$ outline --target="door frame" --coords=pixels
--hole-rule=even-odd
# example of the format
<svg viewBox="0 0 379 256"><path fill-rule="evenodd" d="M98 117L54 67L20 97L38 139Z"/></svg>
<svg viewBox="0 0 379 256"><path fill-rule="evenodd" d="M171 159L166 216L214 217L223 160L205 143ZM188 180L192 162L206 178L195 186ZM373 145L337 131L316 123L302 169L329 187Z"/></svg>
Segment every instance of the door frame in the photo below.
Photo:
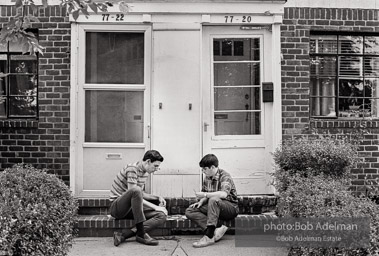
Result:
<svg viewBox="0 0 379 256"><path fill-rule="evenodd" d="M208 25L203 27L203 38L202 42L203 46L202 67L202 96L203 100L202 113L202 132L203 154L209 153L217 149L222 149L233 150L239 148L264 148L264 155L262 155L265 168L265 181L268 185L271 180L268 174L275 170L273 159L271 154L280 143L282 138L281 101L281 74L280 29L281 19L277 19L278 22L263 26L259 29L253 29L245 31L241 30L241 24L235 24L227 26L217 25ZM213 94L213 67L212 53L213 45L213 38L237 38L239 37L261 38L261 51L262 62L261 79L260 83L261 87L261 133L260 135L238 136L235 139L230 136L223 136L215 140L214 129L214 120L213 113L214 109ZM271 81L274 85L274 102L264 103L262 99L263 96L262 83ZM265 189L264 194L270 193L275 193L275 189L271 186ZM209 124L207 132L204 132L204 123Z"/></svg>
<svg viewBox="0 0 379 256"><path fill-rule="evenodd" d="M110 193L105 190L84 190L83 185L84 163L83 165L84 148L87 147L112 148L110 147L123 148L135 148L149 150L151 146L151 133L150 129L151 117L151 76L152 62L151 58L152 54L152 33L151 26L146 24L142 25L110 24L97 24L71 23L71 72L70 121L70 187L76 197L107 197ZM85 123L85 90L91 89L101 90L124 91L130 90L135 91L144 91L144 128L143 143L89 143L84 142ZM132 85L108 84L85 84L85 54L86 48L85 35L87 31L90 32L144 32L144 84ZM148 186L152 185L150 178Z"/></svg>

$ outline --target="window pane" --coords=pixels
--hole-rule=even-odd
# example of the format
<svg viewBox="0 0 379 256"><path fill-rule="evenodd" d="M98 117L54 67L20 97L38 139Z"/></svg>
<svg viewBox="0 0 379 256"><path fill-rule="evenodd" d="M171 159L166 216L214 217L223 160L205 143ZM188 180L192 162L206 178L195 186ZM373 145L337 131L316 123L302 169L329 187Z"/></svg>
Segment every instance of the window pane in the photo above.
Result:
<svg viewBox="0 0 379 256"><path fill-rule="evenodd" d="M233 55L232 51L233 47L233 41L231 40L225 40L227 39L223 40L221 44L222 48L221 47L222 51L220 52L222 52L222 56L231 56Z"/></svg>
<svg viewBox="0 0 379 256"><path fill-rule="evenodd" d="M214 56L221 56L221 52L220 51L221 47L220 46L221 42L218 40L214 40L213 45Z"/></svg>
<svg viewBox="0 0 379 256"><path fill-rule="evenodd" d="M366 95L375 98L379 98L379 78L370 78L365 80L365 89ZM367 92L368 91L370 92Z"/></svg>
<svg viewBox="0 0 379 256"><path fill-rule="evenodd" d="M261 117L260 112L218 112L214 114L215 131L215 135L253 135L260 134L260 119Z"/></svg>
<svg viewBox="0 0 379 256"><path fill-rule="evenodd" d="M0 52L7 52L7 44L6 43L4 44L0 44Z"/></svg>
<svg viewBox="0 0 379 256"><path fill-rule="evenodd" d="M357 57L345 56L341 56L343 57L339 57L339 75L344 76L363 76L363 68L362 57Z"/></svg>
<svg viewBox="0 0 379 256"><path fill-rule="evenodd" d="M3 73L7 73L6 68L7 59L7 55L0 54L0 72Z"/></svg>
<svg viewBox="0 0 379 256"><path fill-rule="evenodd" d="M314 116L332 117L336 117L335 104L335 98L325 97L319 97L313 98L312 96L311 101L311 115Z"/></svg>
<svg viewBox="0 0 379 256"><path fill-rule="evenodd" d="M37 101L36 97L26 97L17 96L13 97L9 97L9 102L10 104L9 109L9 113L10 117L25 116L31 116L35 117L37 112L36 113L37 107Z"/></svg>
<svg viewBox="0 0 379 256"><path fill-rule="evenodd" d="M215 63L214 66L214 85L217 86L252 85L260 85L260 63Z"/></svg>
<svg viewBox="0 0 379 256"><path fill-rule="evenodd" d="M339 101L340 101L339 108L339 116L342 117L352 117L356 118L361 117L366 117L371 116L370 111L371 113L371 100L369 99L357 98L347 98L341 97Z"/></svg>
<svg viewBox="0 0 379 256"><path fill-rule="evenodd" d="M347 96L352 98L359 97L364 97L364 90L363 81L359 79L340 79L339 82L339 96Z"/></svg>
<svg viewBox="0 0 379 256"><path fill-rule="evenodd" d="M2 80L0 80L0 117L6 117L7 109L7 104L6 89L5 82L2 78Z"/></svg>
<svg viewBox="0 0 379 256"><path fill-rule="evenodd" d="M336 57L327 57L322 56L318 57L311 57L310 62L310 69L311 75L326 76L335 76L336 72Z"/></svg>
<svg viewBox="0 0 379 256"><path fill-rule="evenodd" d="M215 110L260 110L260 88L255 87L253 88L215 88L214 99Z"/></svg>
<svg viewBox="0 0 379 256"><path fill-rule="evenodd" d="M214 39L213 46L214 44L214 61L232 61L243 60L260 61L260 38L228 38L226 39ZM221 46L221 51L220 49Z"/></svg>
<svg viewBox="0 0 379 256"><path fill-rule="evenodd" d="M339 39L339 53L346 54L359 54L363 53L363 37L361 36L340 36Z"/></svg>
<svg viewBox="0 0 379 256"><path fill-rule="evenodd" d="M377 98L373 99L370 99L370 103L371 103L370 107L368 107L368 115L371 117L375 117L375 118L379 117L379 99Z"/></svg>
<svg viewBox="0 0 379 256"><path fill-rule="evenodd" d="M310 82L310 95L313 96L335 96L335 79L333 78L325 78L311 77Z"/></svg>
<svg viewBox="0 0 379 256"><path fill-rule="evenodd" d="M375 77L379 77L379 57L365 57L364 60L364 66L365 76Z"/></svg>
<svg viewBox="0 0 379 256"><path fill-rule="evenodd" d="M310 39L310 53L337 53L337 36L330 35L330 36L323 35L317 36L319 35L312 35Z"/></svg>
<svg viewBox="0 0 379 256"><path fill-rule="evenodd" d="M9 43L9 51L12 52L18 52L22 53L23 52L23 48L24 44L23 43L22 45L20 40L16 42ZM38 34L34 32L32 32L37 39L38 39Z"/></svg>
<svg viewBox="0 0 379 256"><path fill-rule="evenodd" d="M86 91L85 96L85 142L143 142L144 119L143 112L144 112L143 107L144 102L143 97L143 92L121 91Z"/></svg>
<svg viewBox="0 0 379 256"><path fill-rule="evenodd" d="M10 94L13 95L21 95L36 96L37 94L37 89L38 85L37 80L37 76L35 75L11 75L9 76L10 86Z"/></svg>
<svg viewBox="0 0 379 256"><path fill-rule="evenodd" d="M7 91L6 82L7 78L0 78L0 117L6 117L7 113ZM7 56L5 55L0 55L0 73L4 73L8 72L6 70Z"/></svg>
<svg viewBox="0 0 379 256"><path fill-rule="evenodd" d="M370 54L379 54L379 37L371 36L366 36L365 39L365 53Z"/></svg>
<svg viewBox="0 0 379 256"><path fill-rule="evenodd" d="M37 72L37 57L32 55L12 55L10 58L10 73L21 73L25 74L27 73L32 74L36 74Z"/></svg>
<svg viewBox="0 0 379 256"><path fill-rule="evenodd" d="M87 32L86 35L86 83L111 84L144 84L144 33L105 32Z"/></svg>

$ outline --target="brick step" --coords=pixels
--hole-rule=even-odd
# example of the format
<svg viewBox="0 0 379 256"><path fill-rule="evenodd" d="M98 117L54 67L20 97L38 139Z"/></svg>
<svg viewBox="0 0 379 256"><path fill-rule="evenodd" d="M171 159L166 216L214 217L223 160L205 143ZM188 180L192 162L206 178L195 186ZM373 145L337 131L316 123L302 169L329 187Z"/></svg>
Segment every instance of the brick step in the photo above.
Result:
<svg viewBox="0 0 379 256"><path fill-rule="evenodd" d="M259 214L275 210L276 205L277 201L277 197L273 195L252 195L248 196L238 196L239 204L239 210L240 214ZM110 215L109 209L110 203L109 199L78 199L79 203L79 215ZM197 200L194 198L165 198L167 204L167 208L169 215L176 215L178 214L183 215L190 204L194 203Z"/></svg>
<svg viewBox="0 0 379 256"><path fill-rule="evenodd" d="M78 220L77 227L78 228L80 237L111 237L114 231L121 231L125 229L133 227L133 220L121 219L123 220L117 220L108 215L81 215ZM162 228L154 230L155 231L149 233L154 236L166 236L178 234L189 234L200 233L200 229L190 220L183 215L169 215L166 222ZM235 218L247 224L249 223L258 226L262 221L266 221L277 217L272 213L267 213L265 214L250 215L248 214L240 214ZM229 227L228 233L234 233L235 222L236 220L224 221L223 224Z"/></svg>

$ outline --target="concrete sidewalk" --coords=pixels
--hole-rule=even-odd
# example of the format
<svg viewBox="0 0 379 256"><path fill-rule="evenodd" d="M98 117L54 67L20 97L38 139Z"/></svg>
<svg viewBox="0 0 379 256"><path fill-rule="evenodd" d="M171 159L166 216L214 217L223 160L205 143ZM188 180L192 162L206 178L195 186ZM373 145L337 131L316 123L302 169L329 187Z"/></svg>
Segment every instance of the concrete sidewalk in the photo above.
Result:
<svg viewBox="0 0 379 256"><path fill-rule="evenodd" d="M225 235L220 241L213 245L203 248L194 248L191 244L201 238L200 236L186 235L183 236L159 237L160 244L157 246L148 246L137 243L134 238L129 239L124 243L117 247L113 247L113 238L109 237L88 237L76 238L73 247L70 251L69 256L112 256L110 255L118 256L125 255L142 256L146 255L161 256L215 256L231 256L286 256L287 254L287 248L251 248L235 247L234 235Z"/></svg>

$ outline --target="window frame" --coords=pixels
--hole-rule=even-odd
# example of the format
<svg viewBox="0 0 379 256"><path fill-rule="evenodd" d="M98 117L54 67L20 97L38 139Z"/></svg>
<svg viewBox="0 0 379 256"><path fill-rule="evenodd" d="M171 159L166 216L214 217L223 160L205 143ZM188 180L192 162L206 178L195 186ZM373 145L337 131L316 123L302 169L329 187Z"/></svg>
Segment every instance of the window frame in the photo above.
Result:
<svg viewBox="0 0 379 256"><path fill-rule="evenodd" d="M264 75L264 62L263 35L259 34L214 34L210 36L210 47L211 89L211 111L212 133L212 140L216 141L229 140L237 140L256 139L261 139L264 135L264 106L263 101L262 82ZM253 85L240 86L240 87L251 88L259 88L260 92L259 98L260 104L260 110L215 110L215 100L214 93L216 88L220 87L215 85L214 81L215 77L215 73L214 66L217 63L259 63L259 75L260 79L259 84ZM260 134L248 134L244 135L240 134L236 135L216 135L215 126L215 114L223 112L246 113L260 113ZM246 39L244 38L253 39L259 39L259 60L237 61L238 60L226 61L216 61L214 58L214 40L237 39Z"/></svg>
<svg viewBox="0 0 379 256"><path fill-rule="evenodd" d="M109 25L95 24L83 24L78 27L78 49L78 66L80 71L73 69L72 77L75 77L79 86L79 93L77 97L81 99L84 99L85 92L90 90L121 91L127 91L136 92L140 91L144 92L144 124L143 141L135 143L131 142L85 142L85 115L84 117L85 109L84 100L78 103L76 107L82 111L82 114L78 116L80 120L77 125L83 129L80 134L80 141L82 141L83 148L107 148L111 147L132 148L146 148L150 143L151 132L150 129L151 125L150 110L150 105L151 69L151 45L152 41L151 30L151 26L145 25L114 25L110 31L109 29ZM144 33L144 84L117 84L95 83L86 83L85 78L85 64L86 42L86 32L107 32Z"/></svg>
<svg viewBox="0 0 379 256"><path fill-rule="evenodd" d="M5 74L8 76L2 78L5 84L5 94L1 96L6 98L6 116L0 116L0 120L24 119L25 120L29 119L30 120L39 120L39 69L40 71L39 64L39 54L37 53L35 54L36 58L35 61L36 67L36 74L32 73L28 75L34 75L36 79L36 95L34 96L36 101L36 108L35 115L10 115L10 98L14 97L16 96L11 94L11 90L10 77L13 75L17 77L17 73L10 73L11 57L12 56L28 55L29 53L22 54L24 53L16 51L10 51L10 46L11 42L7 42L6 49L6 51L2 51L0 48L0 55L6 55L7 59L6 60ZM34 33L38 41L38 29L29 29L26 31ZM21 76L27 76L24 72Z"/></svg>
<svg viewBox="0 0 379 256"><path fill-rule="evenodd" d="M336 36L337 38L336 42L337 48L337 53L313 53L309 52L310 62L309 66L310 68L309 75L310 81L312 77L324 78L328 78L333 77L335 80L334 96L326 97L328 96L315 96L311 94L311 81L309 84L310 87L309 92L309 114L310 118L317 119L325 119L356 120L365 119L363 118L379 119L379 117L367 117L363 116L345 117L339 116L340 112L339 107L339 103L340 99L345 97L339 95L340 91L340 80L347 79L362 79L364 84L365 79L370 77L365 75L365 57L379 57L379 55L365 54L365 49L364 38L372 36L379 37L379 33L375 32L363 32L341 31L310 31L310 38L313 36ZM335 57L335 76L329 76L311 75L311 59L314 57ZM357 57L362 58L362 62L361 66L362 70L362 76L344 76L339 73L340 57ZM340 36L360 36L363 38L362 53L356 54L358 53L339 53ZM336 115L334 116L329 116L313 115L313 110L312 99L318 99L327 98L334 99L334 104ZM370 97L358 97L364 100L369 99L377 99L372 96ZM311 39L308 45L310 46Z"/></svg>

